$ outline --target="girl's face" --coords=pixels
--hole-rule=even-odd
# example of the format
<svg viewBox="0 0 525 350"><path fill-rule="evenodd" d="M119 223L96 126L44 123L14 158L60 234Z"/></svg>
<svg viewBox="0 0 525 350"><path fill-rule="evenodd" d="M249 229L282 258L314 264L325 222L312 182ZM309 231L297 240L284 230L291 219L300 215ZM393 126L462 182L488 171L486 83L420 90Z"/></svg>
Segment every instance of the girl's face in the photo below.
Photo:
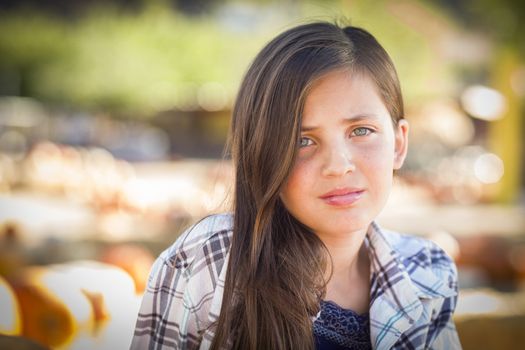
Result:
<svg viewBox="0 0 525 350"><path fill-rule="evenodd" d="M301 139L295 165L281 193L281 198L285 206L293 216L321 237L345 234L366 230L385 205L392 186L393 170L401 167L406 156L407 146L408 125L406 121L401 119L394 128L391 117L380 96L373 81L364 74L357 74L344 71L333 71L317 81L306 98L301 129Z"/></svg>

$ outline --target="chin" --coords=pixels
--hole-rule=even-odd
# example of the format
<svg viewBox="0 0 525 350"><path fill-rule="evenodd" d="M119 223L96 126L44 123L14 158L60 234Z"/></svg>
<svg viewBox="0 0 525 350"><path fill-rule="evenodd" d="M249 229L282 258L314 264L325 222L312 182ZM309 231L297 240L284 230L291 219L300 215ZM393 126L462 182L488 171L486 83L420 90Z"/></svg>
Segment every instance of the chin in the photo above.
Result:
<svg viewBox="0 0 525 350"><path fill-rule="evenodd" d="M314 232L325 232L326 234L335 235L346 234L359 231L360 232L368 230L369 226L373 219L368 218L358 217L352 216L353 217L339 218L329 218L327 217L317 222L322 222L325 224L322 226L316 225L313 229Z"/></svg>
<svg viewBox="0 0 525 350"><path fill-rule="evenodd" d="M362 220L356 220L346 224L338 225L336 226L337 230L337 232L341 233L350 233L359 231L368 230L369 224L370 226L371 221L366 220L360 221Z"/></svg>

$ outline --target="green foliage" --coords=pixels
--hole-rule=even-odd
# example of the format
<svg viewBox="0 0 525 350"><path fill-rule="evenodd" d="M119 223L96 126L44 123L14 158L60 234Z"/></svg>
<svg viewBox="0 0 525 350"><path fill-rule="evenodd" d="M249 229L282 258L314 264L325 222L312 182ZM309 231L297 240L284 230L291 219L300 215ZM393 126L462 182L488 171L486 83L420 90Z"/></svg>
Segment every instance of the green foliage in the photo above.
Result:
<svg viewBox="0 0 525 350"><path fill-rule="evenodd" d="M386 0L366 1L339 1L339 7L332 6L326 7L323 2L315 3L305 3L304 16L308 18L318 18L330 20L336 18L340 19L345 23L362 27L371 32L385 48L393 60L397 70L405 99L409 103L450 94L450 88L453 84L454 75L453 68L450 63L440 59L439 54L433 51L432 44L429 39L415 29L409 26L403 19L398 16L394 10L398 3ZM436 16L440 16L439 9L435 8L429 8L425 2L413 2L413 6L419 6Z"/></svg>
<svg viewBox="0 0 525 350"><path fill-rule="evenodd" d="M139 15L119 14L109 9L97 9L74 23L42 16L36 13L11 14L0 19L0 67L4 70L14 70L28 81L28 86L22 93L44 100L112 110L135 114L148 114L166 108L176 107L181 97L195 98L196 88L207 82L217 82L223 85L228 94L232 94L251 58L262 43L255 38L231 31L206 18L189 19L171 12L158 9L150 9Z"/></svg>

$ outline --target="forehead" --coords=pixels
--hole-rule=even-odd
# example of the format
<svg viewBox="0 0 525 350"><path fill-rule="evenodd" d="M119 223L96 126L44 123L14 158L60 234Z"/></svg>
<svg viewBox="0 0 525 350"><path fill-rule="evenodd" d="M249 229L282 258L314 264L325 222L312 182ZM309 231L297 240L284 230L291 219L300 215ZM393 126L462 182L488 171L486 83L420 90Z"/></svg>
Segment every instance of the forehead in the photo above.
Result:
<svg viewBox="0 0 525 350"><path fill-rule="evenodd" d="M349 118L355 116L363 116L370 115L390 117L388 110L384 104L377 87L375 83L368 75L368 74L346 70L337 70L326 74L317 80L312 86L306 97L303 113L303 125L312 122L319 122L327 119L327 117L342 118Z"/></svg>

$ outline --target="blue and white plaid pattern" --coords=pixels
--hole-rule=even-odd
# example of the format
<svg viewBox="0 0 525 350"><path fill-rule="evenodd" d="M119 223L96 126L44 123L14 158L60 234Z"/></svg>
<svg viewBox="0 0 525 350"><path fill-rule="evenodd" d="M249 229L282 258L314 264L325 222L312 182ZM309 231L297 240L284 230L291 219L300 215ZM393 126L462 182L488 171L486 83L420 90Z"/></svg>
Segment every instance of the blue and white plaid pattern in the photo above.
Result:
<svg viewBox="0 0 525 350"><path fill-rule="evenodd" d="M376 349L462 349L460 344L452 317L457 302L457 273L454 263L439 247L427 240L383 230L373 222L365 239L371 261L371 271L370 332L372 347ZM175 243L161 254L153 266L139 313L131 349L209 349L214 333L207 327L217 319L220 311L232 231L232 214L208 216L184 232Z"/></svg>

